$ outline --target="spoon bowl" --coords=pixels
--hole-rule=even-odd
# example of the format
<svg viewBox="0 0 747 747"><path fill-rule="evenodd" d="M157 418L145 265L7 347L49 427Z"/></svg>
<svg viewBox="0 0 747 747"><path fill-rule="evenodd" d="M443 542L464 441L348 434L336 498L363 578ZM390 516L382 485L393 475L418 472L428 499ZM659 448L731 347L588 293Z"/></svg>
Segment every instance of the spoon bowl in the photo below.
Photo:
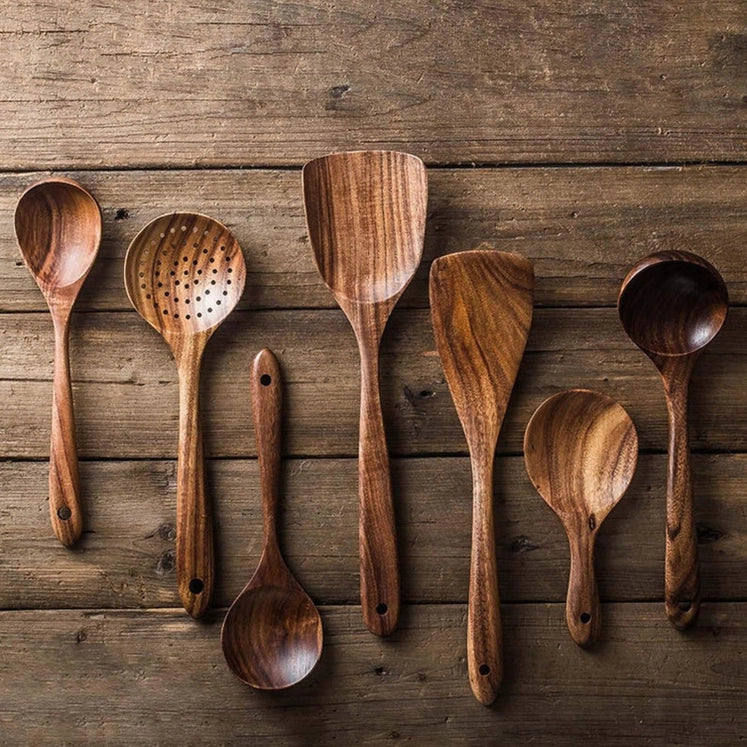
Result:
<svg viewBox="0 0 747 747"><path fill-rule="evenodd" d="M282 558L277 539L276 516L280 490L280 461L282 385L279 363L272 352L265 349L256 356L253 364L251 392L262 492L264 535L263 551L257 570L231 606L224 620L221 633L221 644L228 667L244 682L258 689L275 690L290 687L306 677L314 668L321 655L323 636L321 617L313 602L293 576Z"/></svg>
<svg viewBox="0 0 747 747"><path fill-rule="evenodd" d="M15 230L23 259L45 296L57 296L61 290L82 282L89 272L98 252L102 230L102 219L99 205L90 193L74 181L62 178L54 178L37 183L26 190L19 200L15 215Z"/></svg>
<svg viewBox="0 0 747 747"><path fill-rule="evenodd" d="M623 496L631 481L636 468L638 444L635 428L627 412L616 402L604 394L589 390L577 389L559 393L549 398L535 411L526 428L524 442L525 465L532 484L563 523L570 544L571 564L566 609L566 619L571 636L578 645L586 646L597 640L601 627L601 615L594 571L593 551L599 527L612 509Z"/></svg>
<svg viewBox="0 0 747 747"><path fill-rule="evenodd" d="M728 295L722 278L710 264L695 255L684 252L661 252L648 257L630 272L623 283L618 302L620 318L627 334L640 348L649 353L667 356L686 355L700 350L718 334L726 318L728 305Z"/></svg>
<svg viewBox="0 0 747 747"><path fill-rule="evenodd" d="M213 333L240 300L245 282L245 264L240 246L229 230L216 220L197 213L172 213L154 219L133 240L126 255L124 272L126 289L132 304L144 319L160 333L172 350L179 373L179 429L177 493L176 565L179 594L185 609L193 617L200 617L209 605L213 584L213 549L212 520L206 493L202 439L199 415L199 381L202 356L206 345Z"/></svg>
<svg viewBox="0 0 747 747"><path fill-rule="evenodd" d="M33 185L22 194L15 212L15 230L22 257L40 289L49 307L53 320L55 341L49 483L49 503L51 520L55 534L65 547L73 545L83 532L83 520L80 499L80 487L69 357L69 321L74 303L98 253L102 230L101 210L93 196L75 181L63 178L51 178Z"/></svg>
<svg viewBox="0 0 747 747"><path fill-rule="evenodd" d="M724 324L728 308L728 296L725 284L717 270L703 258L686 251L661 251L643 258L628 273L622 284L618 300L618 310L625 332L650 358L661 375L667 403L669 426L666 553L665 558L665 607L669 620L677 629L684 629L693 624L698 614L700 599L696 528L694 524L688 436L687 407L689 383L695 363L702 349L713 340Z"/></svg>

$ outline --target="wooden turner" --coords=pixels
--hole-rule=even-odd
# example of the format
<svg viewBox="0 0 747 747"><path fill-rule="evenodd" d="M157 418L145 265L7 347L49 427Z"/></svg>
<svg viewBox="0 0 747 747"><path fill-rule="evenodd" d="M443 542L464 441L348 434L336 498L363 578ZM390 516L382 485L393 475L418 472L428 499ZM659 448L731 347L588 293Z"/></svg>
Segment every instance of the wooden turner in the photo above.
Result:
<svg viewBox="0 0 747 747"><path fill-rule="evenodd" d="M518 255L496 251L488 248L448 255L433 261L430 273L430 303L435 338L448 384L464 431L471 457L473 481L473 519L469 593L467 650L470 685L477 700L487 706L494 701L502 678L502 635L500 621L493 512L493 460L498 436L525 347L532 319L534 276L532 262Z"/></svg>

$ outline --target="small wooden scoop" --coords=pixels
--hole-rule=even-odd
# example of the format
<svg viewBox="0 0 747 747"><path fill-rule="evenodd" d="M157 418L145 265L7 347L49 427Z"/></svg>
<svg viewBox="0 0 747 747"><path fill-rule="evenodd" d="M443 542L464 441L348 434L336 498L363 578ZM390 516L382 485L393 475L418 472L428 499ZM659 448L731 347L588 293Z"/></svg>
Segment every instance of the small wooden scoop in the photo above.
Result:
<svg viewBox="0 0 747 747"><path fill-rule="evenodd" d="M254 423L261 479L264 523L264 547L257 571L229 609L222 627L221 642L225 658L230 668L242 681L259 689L282 689L297 683L310 673L321 655L323 634L321 618L313 602L293 576L282 558L277 539L276 517L280 491L280 454L282 391L281 375L277 359L271 351L264 349L254 358L251 387Z"/></svg>
<svg viewBox="0 0 747 747"><path fill-rule="evenodd" d="M49 483L49 503L52 526L60 542L67 546L73 545L81 535L83 524L79 495L80 490L73 403L69 361L69 324L73 305L98 253L102 230L102 219L99 205L90 193L76 182L63 178L51 178L31 186L20 198L15 215L15 231L24 262L32 274L47 302L53 319L55 341Z"/></svg>
<svg viewBox="0 0 747 747"><path fill-rule="evenodd" d="M399 610L399 581L394 510L391 490L388 454L379 393L379 346L389 315L420 265L425 229L427 192L425 167L419 158L405 153L374 151L336 153L307 163L303 170L303 193L309 235L319 272L353 327L358 343L361 360L361 395L359 457L359 530L361 603L365 624L374 634L387 635L396 628Z"/></svg>
<svg viewBox="0 0 747 747"><path fill-rule="evenodd" d="M500 621L493 512L493 462L499 432L524 351L532 319L534 275L531 262L521 256L487 249L480 249L441 257L433 262L430 273L430 303L435 338L448 384L467 440L472 462L473 488L473 520L469 594L467 651L470 683L475 697L486 706L494 701L502 678L502 634Z"/></svg>
<svg viewBox="0 0 747 747"><path fill-rule="evenodd" d="M525 430L524 451L526 468L533 485L564 524L570 547L570 573L566 607L566 620L572 638L579 646L586 646L597 640L601 627L601 615L594 569L594 544L601 524L626 491L635 471L638 445L635 427L627 412L610 397L595 391L578 389L563 392L550 397L535 412Z"/></svg>
<svg viewBox="0 0 747 747"><path fill-rule="evenodd" d="M665 606L667 615L674 628L684 629L693 624L699 611L700 599L696 527L694 522L687 419L688 390L692 371L700 353L717 335L726 319L728 307L727 289L718 271L704 259L687 251L661 251L643 258L632 268L622 283L618 301L620 319L628 335L650 358L660 373L664 387L668 411L669 429L665 571Z"/></svg>

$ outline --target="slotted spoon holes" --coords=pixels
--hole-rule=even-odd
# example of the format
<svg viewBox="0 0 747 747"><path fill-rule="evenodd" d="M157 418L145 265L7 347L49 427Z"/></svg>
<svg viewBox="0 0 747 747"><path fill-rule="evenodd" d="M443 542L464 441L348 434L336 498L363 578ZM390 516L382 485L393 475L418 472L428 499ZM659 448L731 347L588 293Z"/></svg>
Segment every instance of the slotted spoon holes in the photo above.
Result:
<svg viewBox="0 0 747 747"><path fill-rule="evenodd" d="M235 305L234 301L243 288L243 254L231 235L223 226L203 216L188 214L174 214L157 219L144 229L129 249L136 255L129 258L129 264L136 262L137 289L132 282L128 282L128 290L133 289L140 300L134 303L150 322L160 330L168 325L197 331L217 325ZM138 240L147 233L147 239L138 245Z"/></svg>

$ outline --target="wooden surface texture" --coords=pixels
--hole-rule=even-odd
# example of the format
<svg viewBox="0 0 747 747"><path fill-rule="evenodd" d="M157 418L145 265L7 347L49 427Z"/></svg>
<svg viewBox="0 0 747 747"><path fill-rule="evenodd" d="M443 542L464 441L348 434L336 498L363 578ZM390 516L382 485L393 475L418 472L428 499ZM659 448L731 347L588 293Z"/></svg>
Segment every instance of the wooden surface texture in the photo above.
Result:
<svg viewBox="0 0 747 747"><path fill-rule="evenodd" d="M747 739L747 336L747 11L739 0L596 2L517 0L508 3L406 0L397 4L215 0L65 2L0 0L0 446L0 743L223 744L547 744L736 745ZM382 406L390 455L401 577L401 625L389 641L366 632L359 607L357 474L360 361L353 332L316 270L304 217L300 166L332 150L382 147L414 153L429 166L424 260L391 316L381 347ZM530 258L535 268L535 317L498 444L495 466L495 531L505 655L503 687L491 709L476 703L469 688L465 647L471 523L471 478L467 447L439 362L428 310L428 271L434 258L485 243ZM164 341L130 308L122 270L127 245L152 218L175 210L204 212L225 224L246 252L246 288L237 308L206 345L201 391L206 474L215 525L215 608L199 623L181 609L175 566L178 406L178 370ZM658 250L696 251L722 272L732 304L723 330L694 366L689 408L694 506L703 602L698 624L684 635L670 627L663 608L668 414L658 372L623 331L615 305L621 281L638 258ZM597 533L596 568L604 625L594 649L581 651L569 637L564 618L569 549L563 528L529 482L522 458L523 431L533 411L550 395L576 386L598 390L618 400L636 423L641 452L632 485ZM279 540L290 569L321 609L326 647L310 679L284 693L256 693L233 677L222 658L219 635L223 614L257 566L262 546L262 507L249 393L251 359L264 346L277 353L286 380ZM102 247L70 320L71 368L85 533L72 551L61 547L49 524L48 477L54 336L47 305L20 257L13 230L14 207L25 188L50 174L76 179L99 200L103 215Z"/></svg>

